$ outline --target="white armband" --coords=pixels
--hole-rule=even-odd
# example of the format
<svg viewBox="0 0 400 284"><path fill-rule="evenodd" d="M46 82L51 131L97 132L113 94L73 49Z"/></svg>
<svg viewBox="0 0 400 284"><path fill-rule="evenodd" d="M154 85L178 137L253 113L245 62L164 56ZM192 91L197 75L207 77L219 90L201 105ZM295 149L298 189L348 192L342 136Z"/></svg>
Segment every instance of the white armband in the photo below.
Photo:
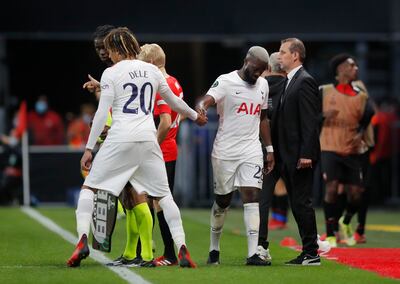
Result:
<svg viewBox="0 0 400 284"><path fill-rule="evenodd" d="M201 100L198 105L200 107L198 108L204 109L204 102L205 101Z"/></svg>
<svg viewBox="0 0 400 284"><path fill-rule="evenodd" d="M265 148L268 154L269 153L273 153L274 151L273 146L271 145L266 146Z"/></svg>

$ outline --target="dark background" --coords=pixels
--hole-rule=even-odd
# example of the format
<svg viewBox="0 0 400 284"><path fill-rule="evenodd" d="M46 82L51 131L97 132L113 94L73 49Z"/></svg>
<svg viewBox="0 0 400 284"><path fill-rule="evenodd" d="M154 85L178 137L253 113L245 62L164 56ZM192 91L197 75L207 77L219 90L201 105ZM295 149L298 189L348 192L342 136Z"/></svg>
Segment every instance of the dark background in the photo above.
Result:
<svg viewBox="0 0 400 284"><path fill-rule="evenodd" d="M0 88L0 104L8 108L14 101L11 96L28 99L30 108L38 94L48 94L52 107L64 114L69 111L78 112L80 103L95 100L81 88L88 73L100 78L103 68L94 51L91 40L91 34L98 25L111 24L118 26L127 26L133 30L141 43L157 42L165 49L167 56L167 71L181 81L187 101L193 106L196 97L204 94L218 75L240 68L245 53L251 45L262 45L271 53L278 50L280 39L296 36L305 41L308 57L305 65L321 84L331 80L327 63L335 53L346 51L354 54L359 58L361 78L367 83L372 97L398 96L400 91L392 72L400 68L399 36L400 32L400 6L396 0L370 1L319 1L315 0L301 1L169 1L160 2L134 1L109 2L103 1L15 1L7 4L0 18L0 65L2 77Z"/></svg>
<svg viewBox="0 0 400 284"><path fill-rule="evenodd" d="M252 45L263 45L270 53L278 51L282 38L297 37L304 41L307 51L305 66L320 84L332 82L333 77L328 68L330 58L341 51L356 55L359 66L360 78L366 83L371 97L376 101L388 97L400 99L400 0L347 0L325 1L315 0L291 1L102 1L44 1L9 1L2 3L0 18L0 133L7 133L11 126L11 116L21 100L26 99L31 110L38 95L45 94L49 97L50 105L65 118L67 113L78 113L81 104L87 102L97 103L91 94L81 88L89 73L99 79L104 68L93 49L92 33L98 25L111 24L115 26L127 26L135 33L140 43L159 43L167 54L167 71L178 79L183 88L186 100L192 107L197 97L203 95L219 75L240 68L246 52ZM75 153L71 156L31 154L31 185L34 193L43 201L49 199L58 201L65 198L65 192L81 183L80 171L67 172L60 177L60 165L66 168L76 168L80 155ZM204 189L204 184L209 178L199 176L199 188ZM398 194L398 180L393 186ZM50 178L59 176L58 182Z"/></svg>
<svg viewBox="0 0 400 284"><path fill-rule="evenodd" d="M90 33L98 25L105 22L133 27L137 34L150 34L176 37L184 35L242 35L246 37L251 34L304 33L384 33L392 31L391 19L396 1L387 0L375 1L368 0L364 1L351 0L321 1L316 0L296 1L151 1L59 1L41 0L43 1L18 1L8 2L9 7L5 10L1 20L1 31L8 32L39 33Z"/></svg>

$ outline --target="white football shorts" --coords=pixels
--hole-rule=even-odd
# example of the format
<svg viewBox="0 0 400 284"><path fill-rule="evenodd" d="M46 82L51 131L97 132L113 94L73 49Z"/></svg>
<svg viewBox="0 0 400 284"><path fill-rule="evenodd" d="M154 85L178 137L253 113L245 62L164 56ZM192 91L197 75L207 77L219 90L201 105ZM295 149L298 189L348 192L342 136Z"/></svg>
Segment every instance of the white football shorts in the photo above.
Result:
<svg viewBox="0 0 400 284"><path fill-rule="evenodd" d="M149 195L155 197L163 197L170 194L170 190L168 184L166 169L161 150L157 142L153 141L116 143L112 142L108 143L106 139L94 160L90 171L84 182L84 185L92 188L105 190L118 197L128 181L129 181L138 193L146 192Z"/></svg>
<svg viewBox="0 0 400 284"><path fill-rule="evenodd" d="M261 156L259 157L254 157L247 160L223 160L215 158L212 158L212 162L214 182L214 193L220 195L225 195L237 190L238 187L253 187L261 189L263 180L263 157Z"/></svg>

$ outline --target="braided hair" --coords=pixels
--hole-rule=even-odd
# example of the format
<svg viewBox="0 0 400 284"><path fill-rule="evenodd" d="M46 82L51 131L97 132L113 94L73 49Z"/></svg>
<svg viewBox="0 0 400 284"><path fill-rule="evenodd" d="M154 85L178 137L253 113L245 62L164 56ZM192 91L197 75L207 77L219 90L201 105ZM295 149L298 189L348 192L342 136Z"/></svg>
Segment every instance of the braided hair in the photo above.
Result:
<svg viewBox="0 0 400 284"><path fill-rule="evenodd" d="M125 57L137 57L141 50L138 42L132 32L126 27L118 27L113 30L106 36L104 40L105 48L114 52L118 52L120 54Z"/></svg>

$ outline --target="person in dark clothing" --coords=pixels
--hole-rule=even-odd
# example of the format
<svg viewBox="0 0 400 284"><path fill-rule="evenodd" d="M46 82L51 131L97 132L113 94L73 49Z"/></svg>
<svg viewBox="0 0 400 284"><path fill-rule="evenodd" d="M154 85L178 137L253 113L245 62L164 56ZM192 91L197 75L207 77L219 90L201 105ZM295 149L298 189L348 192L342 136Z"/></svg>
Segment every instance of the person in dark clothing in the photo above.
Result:
<svg viewBox="0 0 400 284"><path fill-rule="evenodd" d="M312 191L315 166L320 157L319 130L319 125L321 113L321 98L318 91L318 86L315 80L302 66L306 56L305 48L303 42L296 38L289 38L281 41L279 59L282 69L287 72L285 88L272 119L272 138L276 151L277 166L286 186L292 210L302 241L302 250L301 255L285 263L289 265L320 265L320 258L318 253L317 232L315 213L312 203Z"/></svg>
<svg viewBox="0 0 400 284"><path fill-rule="evenodd" d="M279 214L283 218L287 218L287 210L288 204L287 195L284 185L283 188L283 194L275 195L274 191L280 177L279 172L275 169L268 174L264 174L263 185L259 198L260 222L258 246L258 250L259 254L269 256L268 227L269 227L268 222L269 210L272 203L272 220L276 220L278 224L277 220L282 218L273 219L275 215L273 214ZM269 93L267 114L267 118L271 121L274 111L277 106L285 86L286 72L281 69L278 59L279 53L275 52L270 55L268 71L264 72L265 78L268 82L269 86ZM282 222L284 225L286 222Z"/></svg>

